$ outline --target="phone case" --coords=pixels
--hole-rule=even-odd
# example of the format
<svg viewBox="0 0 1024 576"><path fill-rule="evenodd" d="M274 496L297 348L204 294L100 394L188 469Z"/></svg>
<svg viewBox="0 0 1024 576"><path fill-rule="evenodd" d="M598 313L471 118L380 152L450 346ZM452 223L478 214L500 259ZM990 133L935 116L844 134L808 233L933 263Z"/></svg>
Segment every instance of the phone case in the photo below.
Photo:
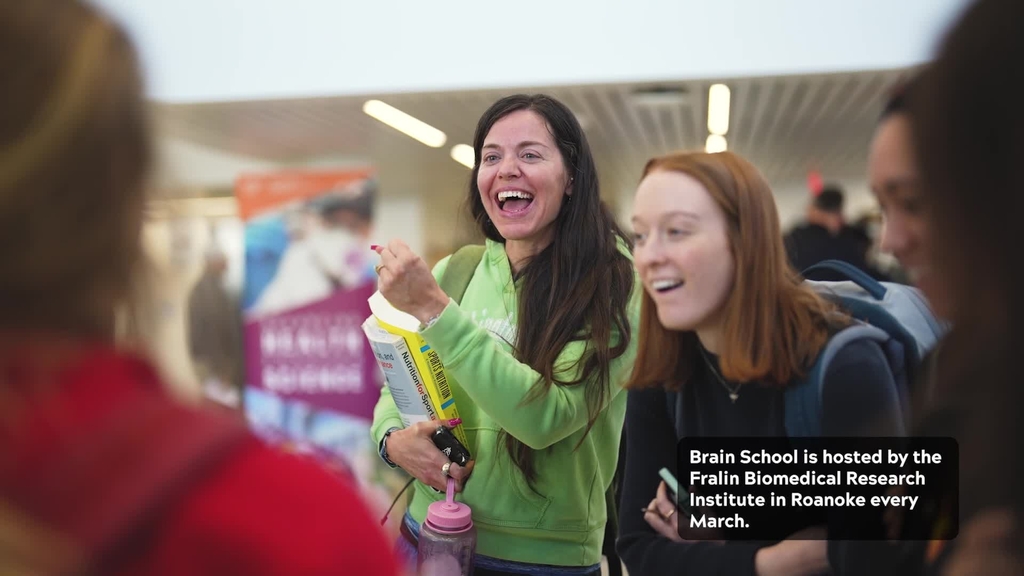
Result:
<svg viewBox="0 0 1024 576"><path fill-rule="evenodd" d="M659 474L666 484L668 488L672 493L679 508L688 515L690 514L690 495L688 491L679 492L678 482L674 475L666 468L662 468L659 472Z"/></svg>
<svg viewBox="0 0 1024 576"><path fill-rule="evenodd" d="M444 453L449 459L449 460L462 466L466 466L471 459L470 453L447 427L443 426L439 426L431 436L431 438L436 447Z"/></svg>
<svg viewBox="0 0 1024 576"><path fill-rule="evenodd" d="M679 492L678 481L670 471L666 468L662 468L659 472L659 474L664 481L665 481L667 486L673 493L678 494Z"/></svg>

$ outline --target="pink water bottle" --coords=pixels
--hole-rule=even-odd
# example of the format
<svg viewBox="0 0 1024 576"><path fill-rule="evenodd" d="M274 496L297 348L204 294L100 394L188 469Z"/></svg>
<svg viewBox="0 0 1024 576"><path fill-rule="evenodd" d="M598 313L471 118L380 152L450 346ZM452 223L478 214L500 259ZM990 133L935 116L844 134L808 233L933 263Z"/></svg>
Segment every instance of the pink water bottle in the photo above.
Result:
<svg viewBox="0 0 1024 576"><path fill-rule="evenodd" d="M446 499L429 505L426 518L421 527L418 546L418 570L420 576L472 576L477 536L472 520L470 506L454 501L455 480L449 477L447 481Z"/></svg>

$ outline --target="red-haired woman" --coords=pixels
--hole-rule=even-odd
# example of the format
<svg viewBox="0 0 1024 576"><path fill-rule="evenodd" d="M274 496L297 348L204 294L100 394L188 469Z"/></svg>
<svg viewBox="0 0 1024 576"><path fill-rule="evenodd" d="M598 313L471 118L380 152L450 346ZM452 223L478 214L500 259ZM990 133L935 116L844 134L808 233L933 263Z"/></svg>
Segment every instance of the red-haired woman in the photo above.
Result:
<svg viewBox="0 0 1024 576"><path fill-rule="evenodd" d="M675 469L679 437L785 437L784 390L805 375L832 334L851 320L806 285L787 262L776 206L769 185L755 167L738 155L727 153L678 153L649 160L635 197L632 224L636 235L635 262L644 287L638 356L629 389L626 423L626 459L618 548L630 574L812 574L828 570L826 517L805 524L775 515L765 521L791 524L794 536L780 541L716 541L690 534L658 474L661 468ZM862 436L868 427L874 435L897 435L901 422L898 402L890 402L894 381L883 350L876 342L858 340L840 348L823 376L822 429L823 436Z"/></svg>

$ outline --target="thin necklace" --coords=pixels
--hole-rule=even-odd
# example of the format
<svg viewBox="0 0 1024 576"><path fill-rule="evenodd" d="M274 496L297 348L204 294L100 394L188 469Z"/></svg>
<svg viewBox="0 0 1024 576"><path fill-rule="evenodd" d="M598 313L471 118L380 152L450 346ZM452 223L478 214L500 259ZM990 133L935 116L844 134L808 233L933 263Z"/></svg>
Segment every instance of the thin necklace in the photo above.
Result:
<svg viewBox="0 0 1024 576"><path fill-rule="evenodd" d="M708 368L710 368L712 372L724 388L728 391L730 400L734 403L736 402L739 396L739 392L741 385L737 384L735 389L729 387L724 378L720 374L708 357L702 346L698 344L698 349L703 357Z"/></svg>

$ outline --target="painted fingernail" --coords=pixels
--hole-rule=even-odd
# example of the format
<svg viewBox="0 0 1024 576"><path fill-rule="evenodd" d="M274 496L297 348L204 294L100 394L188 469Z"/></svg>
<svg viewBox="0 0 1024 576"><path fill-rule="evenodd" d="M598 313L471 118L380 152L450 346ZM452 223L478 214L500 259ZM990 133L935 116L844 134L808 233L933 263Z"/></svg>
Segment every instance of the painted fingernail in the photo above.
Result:
<svg viewBox="0 0 1024 576"><path fill-rule="evenodd" d="M462 419L460 418L449 419L448 424L451 428L452 427L458 426L460 423L461 425Z"/></svg>
<svg viewBox="0 0 1024 576"><path fill-rule="evenodd" d="M378 250L380 247L379 245L371 244L370 249L374 251Z"/></svg>

